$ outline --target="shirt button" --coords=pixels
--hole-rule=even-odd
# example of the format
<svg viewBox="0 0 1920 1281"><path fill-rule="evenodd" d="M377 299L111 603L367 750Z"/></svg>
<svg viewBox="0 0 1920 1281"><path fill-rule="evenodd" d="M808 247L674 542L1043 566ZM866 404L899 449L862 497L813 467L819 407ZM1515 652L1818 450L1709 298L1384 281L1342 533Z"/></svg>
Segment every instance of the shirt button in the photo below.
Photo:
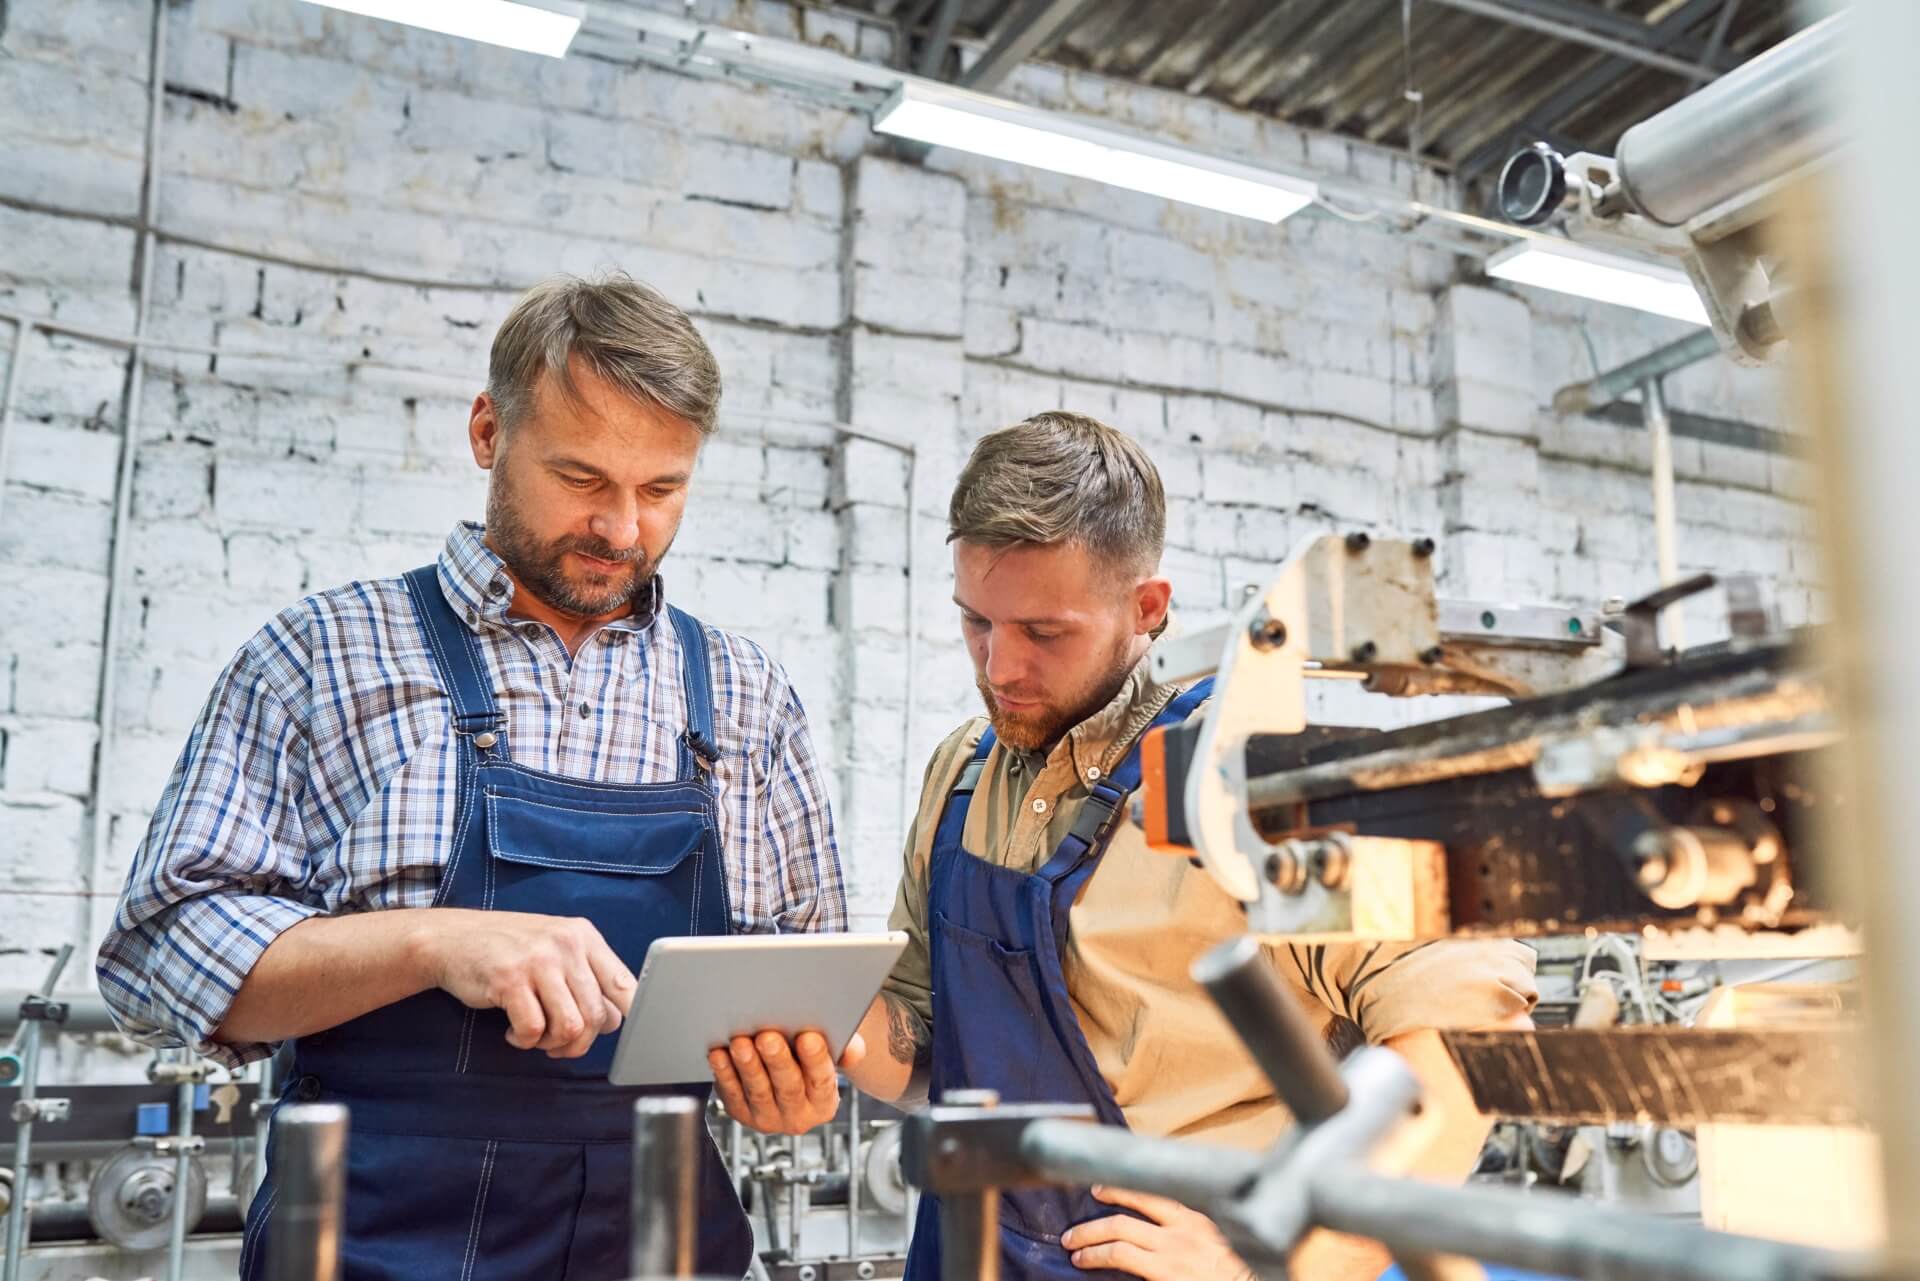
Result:
<svg viewBox="0 0 1920 1281"><path fill-rule="evenodd" d="M523 634L528 637L537 637L539 633L539 626L536 624L527 624L522 627Z"/></svg>
<svg viewBox="0 0 1920 1281"><path fill-rule="evenodd" d="M505 594L506 586L505 581L499 578L495 578L488 584L488 593L493 596L497 597Z"/></svg>
<svg viewBox="0 0 1920 1281"><path fill-rule="evenodd" d="M583 719L592 717L592 709L590 704L584 702L579 705L579 714Z"/></svg>
<svg viewBox="0 0 1920 1281"><path fill-rule="evenodd" d="M468 608L465 614L466 621L470 626L477 625L477 613L473 608Z"/></svg>
<svg viewBox="0 0 1920 1281"><path fill-rule="evenodd" d="M1089 782L1094 782L1102 777L1102 771L1097 767L1090 767L1087 771L1087 778Z"/></svg>
<svg viewBox="0 0 1920 1281"><path fill-rule="evenodd" d="M304 1075L297 1081L294 1092L297 1099L302 1102L314 1102L320 1098L322 1091L321 1084L317 1077L310 1075Z"/></svg>
<svg viewBox="0 0 1920 1281"><path fill-rule="evenodd" d="M1045 799L1041 798L1036 798L1032 803L1032 807L1035 813L1044 813L1047 808L1047 803Z"/></svg>

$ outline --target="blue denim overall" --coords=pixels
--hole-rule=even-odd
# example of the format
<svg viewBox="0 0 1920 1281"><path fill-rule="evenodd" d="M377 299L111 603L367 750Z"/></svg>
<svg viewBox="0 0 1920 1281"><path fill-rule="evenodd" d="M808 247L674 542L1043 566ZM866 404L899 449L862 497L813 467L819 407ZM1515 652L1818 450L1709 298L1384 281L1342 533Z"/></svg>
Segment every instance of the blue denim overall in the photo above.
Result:
<svg viewBox="0 0 1920 1281"><path fill-rule="evenodd" d="M617 1037L603 1035L581 1059L560 1060L507 1045L508 1020L500 1010L472 1010L444 991L432 989L297 1042L282 1102L337 1101L350 1108L342 1281L613 1281L628 1274L633 1100L644 1092L679 1093L706 1100L706 1082L652 1091L611 1086L606 1079ZM453 843L434 905L586 918L636 973L654 938L726 933L729 923L714 796L706 770L713 751L713 711L705 635L696 619L668 607L683 652L688 731L681 739L679 779L665 784L614 785L561 777L518 766L475 641L447 601L433 566L408 572L406 582L452 703L460 753ZM741 1277L750 1265L752 1233L718 1152L703 1143L697 1270L702 1276ZM262 1281L275 1196L270 1178L250 1206L240 1268L245 1281Z"/></svg>
<svg viewBox="0 0 1920 1281"><path fill-rule="evenodd" d="M1004 1103L1049 1102L1092 1103L1100 1123L1124 1127L1124 1116L1091 1053L1069 998L1061 960L1070 909L1095 870L1123 816L1127 797L1139 784L1141 769L1137 744L1117 769L1095 783L1070 832L1042 867L1031 875L991 863L965 850L963 839L970 799L996 738L989 730L945 803L931 850L928 888L933 999L933 1052L929 1094L937 1102L948 1089L995 1089ZM1000 1202L1001 1281L1125 1281L1124 1273L1077 1270L1058 1238L1078 1223L1123 1212L1093 1198L1087 1188L1003 1190ZM905 1281L941 1281L937 1197L920 1201ZM1173 699L1152 724L1179 724L1206 699L1212 682L1204 681Z"/></svg>

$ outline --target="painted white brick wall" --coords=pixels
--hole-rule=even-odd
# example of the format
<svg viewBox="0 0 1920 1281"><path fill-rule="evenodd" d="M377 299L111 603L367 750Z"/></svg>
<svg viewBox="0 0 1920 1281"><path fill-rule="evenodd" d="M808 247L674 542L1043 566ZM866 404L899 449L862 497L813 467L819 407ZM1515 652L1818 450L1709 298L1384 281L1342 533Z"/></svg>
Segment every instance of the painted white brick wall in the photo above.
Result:
<svg viewBox="0 0 1920 1281"><path fill-rule="evenodd" d="M1514 598L1633 595L1654 583L1644 432L1545 409L1554 387L1655 347L1684 331L1628 312L1472 282L1470 263L1390 234L1310 215L1271 227L948 152L904 165L852 114L764 92L591 60L525 57L279 0L190 0L171 7L159 202L152 326L169 341L224 353L155 352L142 396L106 795L95 797L102 638L126 361L117 351L67 337L29 336L0 509L0 985L34 978L58 941L91 939L209 681L244 635L300 593L422 562L484 494L462 430L492 332L520 289L549 273L623 267L693 311L723 363L726 407L667 575L677 600L765 642L793 673L829 765L859 925L878 925L892 896L902 815L930 748L977 703L948 602L944 503L965 449L979 434L1049 407L1091 412L1140 436L1160 463L1170 496L1168 561L1181 626L1213 621L1301 537L1357 526L1436 535L1447 591ZM0 307L124 333L134 317L135 233L145 131L145 17L125 0L10 0L0 46ZM1772 575L1791 619L1818 613L1803 462L1685 436L1677 443L1683 565ZM1015 76L1010 93L1283 165L1309 163L1445 199L1444 183L1394 157L1189 99L1038 66ZM1676 411L1791 434L1774 378L1714 361L1670 380ZM772 1L727 10L770 31L881 53L878 32ZM1434 713L1337 685L1313 689L1319 715L1388 725ZM89 816L96 802L111 816L109 850L95 869Z"/></svg>

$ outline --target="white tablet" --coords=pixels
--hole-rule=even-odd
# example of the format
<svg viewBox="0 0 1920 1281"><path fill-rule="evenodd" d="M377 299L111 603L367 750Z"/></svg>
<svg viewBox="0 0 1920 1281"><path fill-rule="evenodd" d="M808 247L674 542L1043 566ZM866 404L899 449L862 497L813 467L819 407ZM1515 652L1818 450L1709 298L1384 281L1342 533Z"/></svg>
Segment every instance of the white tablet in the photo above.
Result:
<svg viewBox="0 0 1920 1281"><path fill-rule="evenodd" d="M836 1062L906 945L905 932L875 934L809 934L673 937L654 941L639 972L637 991L622 1027L609 1079L615 1085L640 1086L711 1081L707 1052L736 1036L776 1029L791 1038L808 1029L824 1034Z"/></svg>

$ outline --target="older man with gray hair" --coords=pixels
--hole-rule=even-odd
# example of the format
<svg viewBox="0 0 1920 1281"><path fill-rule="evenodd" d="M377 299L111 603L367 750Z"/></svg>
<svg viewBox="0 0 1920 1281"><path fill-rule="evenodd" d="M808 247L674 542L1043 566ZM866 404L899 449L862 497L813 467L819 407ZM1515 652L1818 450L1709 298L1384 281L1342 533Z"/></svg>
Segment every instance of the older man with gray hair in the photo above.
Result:
<svg viewBox="0 0 1920 1281"><path fill-rule="evenodd" d="M846 908L831 819L804 712L784 672L760 647L668 605L659 571L690 497L702 441L715 428L721 380L712 354L684 313L644 285L617 277L550 281L523 297L501 327L467 428L475 462L491 474L485 524L457 525L434 565L322 592L287 608L243 646L221 675L162 795L97 965L102 990L129 1033L238 1066L294 1042L284 1101L342 1101L351 1110L343 1281L611 1279L626 1275L632 1098L606 1081L615 1037L650 942L669 935L843 930ZM697 1271L738 1278L749 1266L753 1237L712 1145L703 1152ZM822 1037L760 1037L770 1068L805 1082L783 1121L802 1128L834 1115L838 1088ZM261 1278L276 1200L271 1180L249 1208L241 1273Z"/></svg>

